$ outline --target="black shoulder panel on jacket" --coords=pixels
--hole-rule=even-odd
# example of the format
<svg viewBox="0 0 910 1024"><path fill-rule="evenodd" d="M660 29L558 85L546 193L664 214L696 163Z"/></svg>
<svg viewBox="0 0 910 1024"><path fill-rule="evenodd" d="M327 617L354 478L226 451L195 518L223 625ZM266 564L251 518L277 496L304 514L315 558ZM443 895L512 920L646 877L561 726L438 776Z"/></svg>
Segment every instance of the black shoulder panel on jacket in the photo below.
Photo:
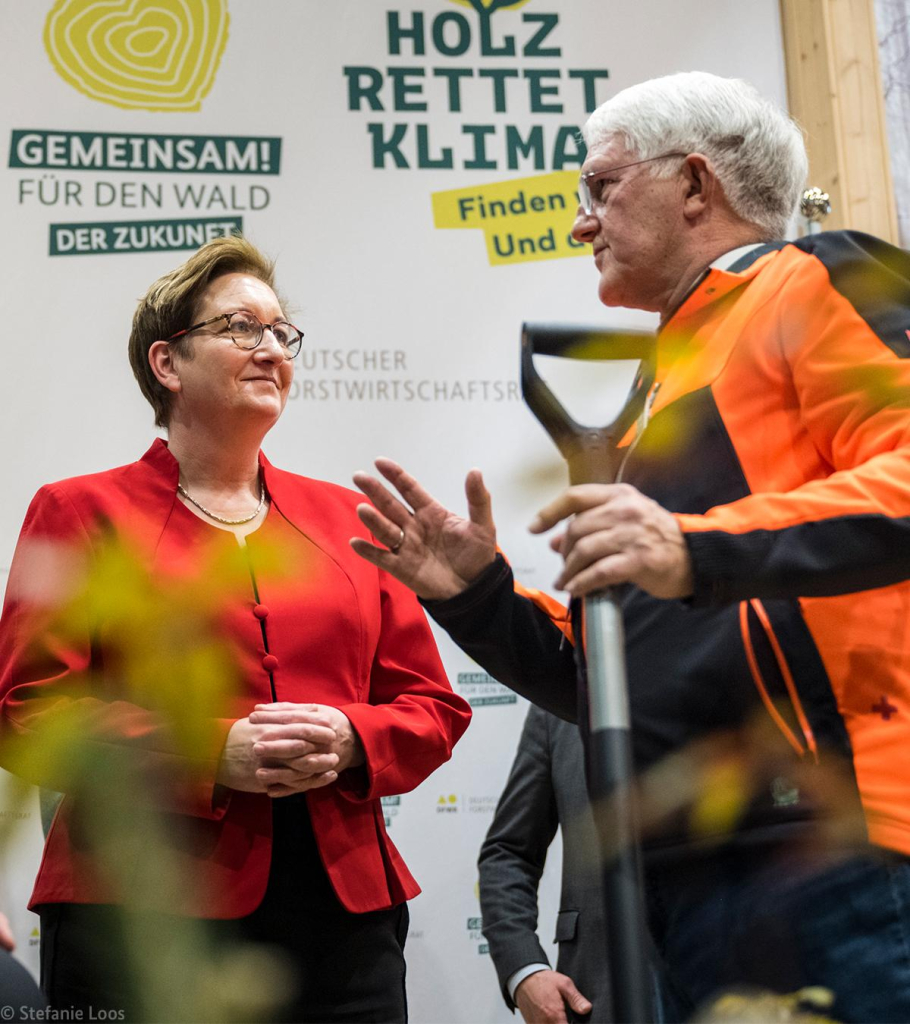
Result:
<svg viewBox="0 0 910 1024"><path fill-rule="evenodd" d="M741 273L747 269L758 259L772 251L778 251L788 244L786 241L772 241L759 246L746 253L726 269L731 273Z"/></svg>
<svg viewBox="0 0 910 1024"><path fill-rule="evenodd" d="M902 359L910 356L910 253L870 235L853 231L835 231L808 235L790 244L818 258L827 269L833 287L846 298L884 344Z"/></svg>

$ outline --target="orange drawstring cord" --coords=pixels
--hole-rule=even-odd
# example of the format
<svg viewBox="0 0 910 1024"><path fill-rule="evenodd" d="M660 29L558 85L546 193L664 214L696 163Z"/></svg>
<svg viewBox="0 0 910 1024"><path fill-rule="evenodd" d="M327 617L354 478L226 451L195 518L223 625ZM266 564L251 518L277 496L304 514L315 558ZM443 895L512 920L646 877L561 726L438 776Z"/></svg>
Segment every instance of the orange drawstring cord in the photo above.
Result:
<svg viewBox="0 0 910 1024"><path fill-rule="evenodd" d="M753 598L750 602L764 629L775 656L808 748L812 752L815 763L819 763L819 757L817 744L813 731L803 708L796 685L767 613L760 600Z"/></svg>
<svg viewBox="0 0 910 1024"><path fill-rule="evenodd" d="M771 698L766 687L757 662L749 630L748 617L748 603L743 600L740 604L740 626L742 639L747 659L754 683L769 714L788 742L801 757L805 754L806 749L781 715ZM770 625L763 607L754 598L751 603L768 636L792 700L795 692L795 686ZM814 737L799 704L797 715L808 741L817 761Z"/></svg>

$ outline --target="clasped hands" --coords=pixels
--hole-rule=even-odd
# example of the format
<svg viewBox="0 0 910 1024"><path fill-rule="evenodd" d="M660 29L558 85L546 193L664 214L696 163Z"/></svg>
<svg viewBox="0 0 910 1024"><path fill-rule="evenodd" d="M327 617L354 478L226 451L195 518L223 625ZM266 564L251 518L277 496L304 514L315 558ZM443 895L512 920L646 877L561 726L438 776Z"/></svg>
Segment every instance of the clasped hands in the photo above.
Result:
<svg viewBox="0 0 910 1024"><path fill-rule="evenodd" d="M566 528L550 540L551 547L563 557L564 566L554 585L578 597L621 583L632 583L659 598L681 598L693 593L693 576L690 556L681 529L671 513L627 484L586 484L572 486L538 513L529 527L532 533L542 533L567 520ZM449 511L427 493L401 466L389 459L377 459L375 464L381 475L397 490L397 497L377 479L365 473L356 473L354 482L374 504L360 504L357 509L358 516L384 548L360 538L352 538L351 545L359 555L393 575L425 600L444 600L463 591L496 557L496 536L490 497L478 470L471 470L464 483L469 515L466 519Z"/></svg>
<svg viewBox="0 0 910 1024"><path fill-rule="evenodd" d="M280 702L258 705L248 717L235 722L229 732L217 773L217 782L230 788L251 792L263 792L272 797L280 797L333 784L343 770L363 764L365 759L361 741L346 715L338 709L327 705Z"/></svg>

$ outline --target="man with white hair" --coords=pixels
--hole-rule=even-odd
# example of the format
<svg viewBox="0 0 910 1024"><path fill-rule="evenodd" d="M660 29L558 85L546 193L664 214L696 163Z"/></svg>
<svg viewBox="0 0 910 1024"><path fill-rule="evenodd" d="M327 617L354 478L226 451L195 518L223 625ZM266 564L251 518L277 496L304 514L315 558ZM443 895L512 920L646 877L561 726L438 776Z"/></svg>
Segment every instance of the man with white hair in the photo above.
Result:
<svg viewBox="0 0 910 1024"><path fill-rule="evenodd" d="M576 626L580 596L616 586L623 609L636 768L663 787L664 813L653 816L643 841L650 926L667 965L668 1017L683 1020L714 991L741 982L786 992L817 984L834 990L838 1020L910 1021L910 357L910 256L866 234L835 232L782 241L807 171L801 133L788 117L744 83L693 72L650 81L621 92L592 114L584 129L587 147L573 236L592 245L602 303L659 311L658 371L647 414L627 443L621 484L573 486L539 513L531 527L536 533L569 521L552 543L565 559L556 587L570 592ZM403 501L362 473L355 479L376 506L361 506L360 515L387 550L357 540L357 551L411 586L458 643L493 675L559 716L586 722L575 692L571 626L556 601L517 585L497 548L489 496L476 469L465 481L470 516L463 520L443 508L394 462L376 462ZM679 790L690 800L681 806L666 798Z"/></svg>

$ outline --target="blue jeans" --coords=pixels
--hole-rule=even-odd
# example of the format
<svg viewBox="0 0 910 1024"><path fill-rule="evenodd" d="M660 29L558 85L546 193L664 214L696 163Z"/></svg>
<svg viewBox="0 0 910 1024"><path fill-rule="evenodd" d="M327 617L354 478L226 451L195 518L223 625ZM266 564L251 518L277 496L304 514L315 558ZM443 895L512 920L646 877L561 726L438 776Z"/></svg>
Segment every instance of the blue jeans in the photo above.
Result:
<svg viewBox="0 0 910 1024"><path fill-rule="evenodd" d="M689 1020L694 1010L722 990L750 985L787 994L809 985L822 986L835 992L834 1019L846 1022L910 1022L910 860L893 855L861 855L820 868L790 855L737 851L726 852L683 865L649 869L646 876L651 930L666 967L663 1002L667 1022Z"/></svg>

